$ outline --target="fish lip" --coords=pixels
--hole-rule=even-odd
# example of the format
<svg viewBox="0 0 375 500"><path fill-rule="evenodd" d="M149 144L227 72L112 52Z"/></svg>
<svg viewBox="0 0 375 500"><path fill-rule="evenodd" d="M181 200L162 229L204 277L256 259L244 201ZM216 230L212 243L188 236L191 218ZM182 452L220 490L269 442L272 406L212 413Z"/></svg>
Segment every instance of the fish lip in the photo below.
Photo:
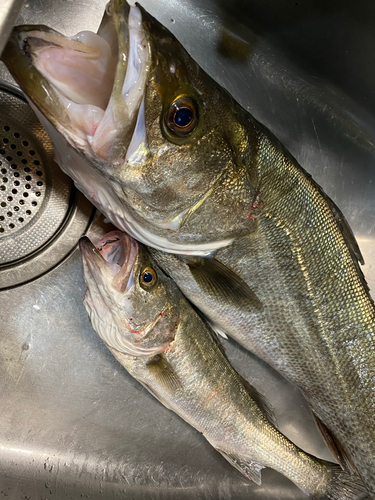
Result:
<svg viewBox="0 0 375 500"><path fill-rule="evenodd" d="M96 247L87 236L82 236L79 241L79 248L82 254L87 261L89 257L90 258L93 259L100 265L105 262L105 260Z"/></svg>
<svg viewBox="0 0 375 500"><path fill-rule="evenodd" d="M82 237L79 241L79 246L84 264L90 272L95 281L101 281L103 275L110 279L110 285L120 293L128 293L133 283L131 278L138 255L139 249L137 242L132 237L121 231L117 230L104 234L95 246L87 236ZM123 256L123 260L119 266L119 269L114 270L112 265L105 258L104 248L111 240L120 241L125 248L125 253Z"/></svg>
<svg viewBox="0 0 375 500"><path fill-rule="evenodd" d="M90 272L90 274L94 276L94 278L104 270L105 273L109 269L105 260L96 247L87 236L82 236L79 241L79 248L81 253L82 259L84 265Z"/></svg>

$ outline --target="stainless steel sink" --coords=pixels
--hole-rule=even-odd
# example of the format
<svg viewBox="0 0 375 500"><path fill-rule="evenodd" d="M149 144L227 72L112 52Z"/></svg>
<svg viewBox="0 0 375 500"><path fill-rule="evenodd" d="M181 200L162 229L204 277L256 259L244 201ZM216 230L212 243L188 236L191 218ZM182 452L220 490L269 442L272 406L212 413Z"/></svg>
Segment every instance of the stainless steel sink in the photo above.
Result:
<svg viewBox="0 0 375 500"><path fill-rule="evenodd" d="M94 240L110 228L54 164L51 143L4 67L0 65L0 77L7 82L0 89L0 255L0 499L192 499L304 499L304 495L286 479L272 470L263 471L263 485L258 487L232 468L199 434L148 394L114 359L90 326L82 301L85 289L77 243L80 236L86 232ZM375 47L373 6L369 0L361 3L355 11L334 0L327 9L321 1L292 2L269 0L258 4L257 0L225 2L221 0L143 0L142 5L174 32L197 61L259 120L268 125L341 208L355 232L366 262L364 271L371 288L375 290L375 176L373 72L369 67L371 50ZM222 342L235 368L271 400L282 431L308 452L330 459L301 394L275 371L230 340ZM106 1L29 0L24 6L17 23L47 24L68 35L84 29L97 30Z"/></svg>

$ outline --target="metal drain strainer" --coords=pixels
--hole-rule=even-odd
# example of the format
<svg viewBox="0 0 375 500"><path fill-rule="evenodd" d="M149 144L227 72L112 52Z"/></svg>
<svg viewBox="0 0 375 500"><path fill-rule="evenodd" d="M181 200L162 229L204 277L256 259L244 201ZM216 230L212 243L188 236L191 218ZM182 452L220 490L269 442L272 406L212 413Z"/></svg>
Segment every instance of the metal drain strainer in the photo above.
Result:
<svg viewBox="0 0 375 500"><path fill-rule="evenodd" d="M53 161L53 149L51 141L29 106L16 88L7 84L0 84L0 288L11 286L27 281L48 270L63 258L67 250L73 248L86 227L92 208L76 190L70 180ZM59 243L51 252L49 246Z"/></svg>
<svg viewBox="0 0 375 500"><path fill-rule="evenodd" d="M30 222L38 213L45 197L46 191L46 182L44 165L40 155L35 149L34 139L25 140L26 133L18 127L15 131L12 126L4 123L4 119L0 119L0 233L7 233L18 230Z"/></svg>

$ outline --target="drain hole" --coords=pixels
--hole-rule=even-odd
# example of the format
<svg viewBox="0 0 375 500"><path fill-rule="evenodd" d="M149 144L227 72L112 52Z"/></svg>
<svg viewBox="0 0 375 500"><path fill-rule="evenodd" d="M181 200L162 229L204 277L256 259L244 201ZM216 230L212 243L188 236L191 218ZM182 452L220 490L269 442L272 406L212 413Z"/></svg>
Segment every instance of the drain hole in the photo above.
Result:
<svg viewBox="0 0 375 500"><path fill-rule="evenodd" d="M48 188L45 178L44 166L39 154L39 150L36 144L16 129L3 122L0 126L0 221L9 221L1 226L1 233L15 233L21 226L26 227L43 206L42 202Z"/></svg>
<svg viewBox="0 0 375 500"><path fill-rule="evenodd" d="M4 228L0 227L0 233L3 233L4 232Z"/></svg>

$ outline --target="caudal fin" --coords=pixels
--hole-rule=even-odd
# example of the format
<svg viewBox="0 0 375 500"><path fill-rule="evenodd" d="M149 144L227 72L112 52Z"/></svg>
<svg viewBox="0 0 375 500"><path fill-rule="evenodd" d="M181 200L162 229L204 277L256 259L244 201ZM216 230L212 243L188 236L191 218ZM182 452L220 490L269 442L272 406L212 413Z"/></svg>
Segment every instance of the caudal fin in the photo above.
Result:
<svg viewBox="0 0 375 500"><path fill-rule="evenodd" d="M326 462L328 468L331 474L331 477L319 493L310 497L319 500L360 500L368 498L368 492L359 476L355 475L350 475L339 466L330 462Z"/></svg>

